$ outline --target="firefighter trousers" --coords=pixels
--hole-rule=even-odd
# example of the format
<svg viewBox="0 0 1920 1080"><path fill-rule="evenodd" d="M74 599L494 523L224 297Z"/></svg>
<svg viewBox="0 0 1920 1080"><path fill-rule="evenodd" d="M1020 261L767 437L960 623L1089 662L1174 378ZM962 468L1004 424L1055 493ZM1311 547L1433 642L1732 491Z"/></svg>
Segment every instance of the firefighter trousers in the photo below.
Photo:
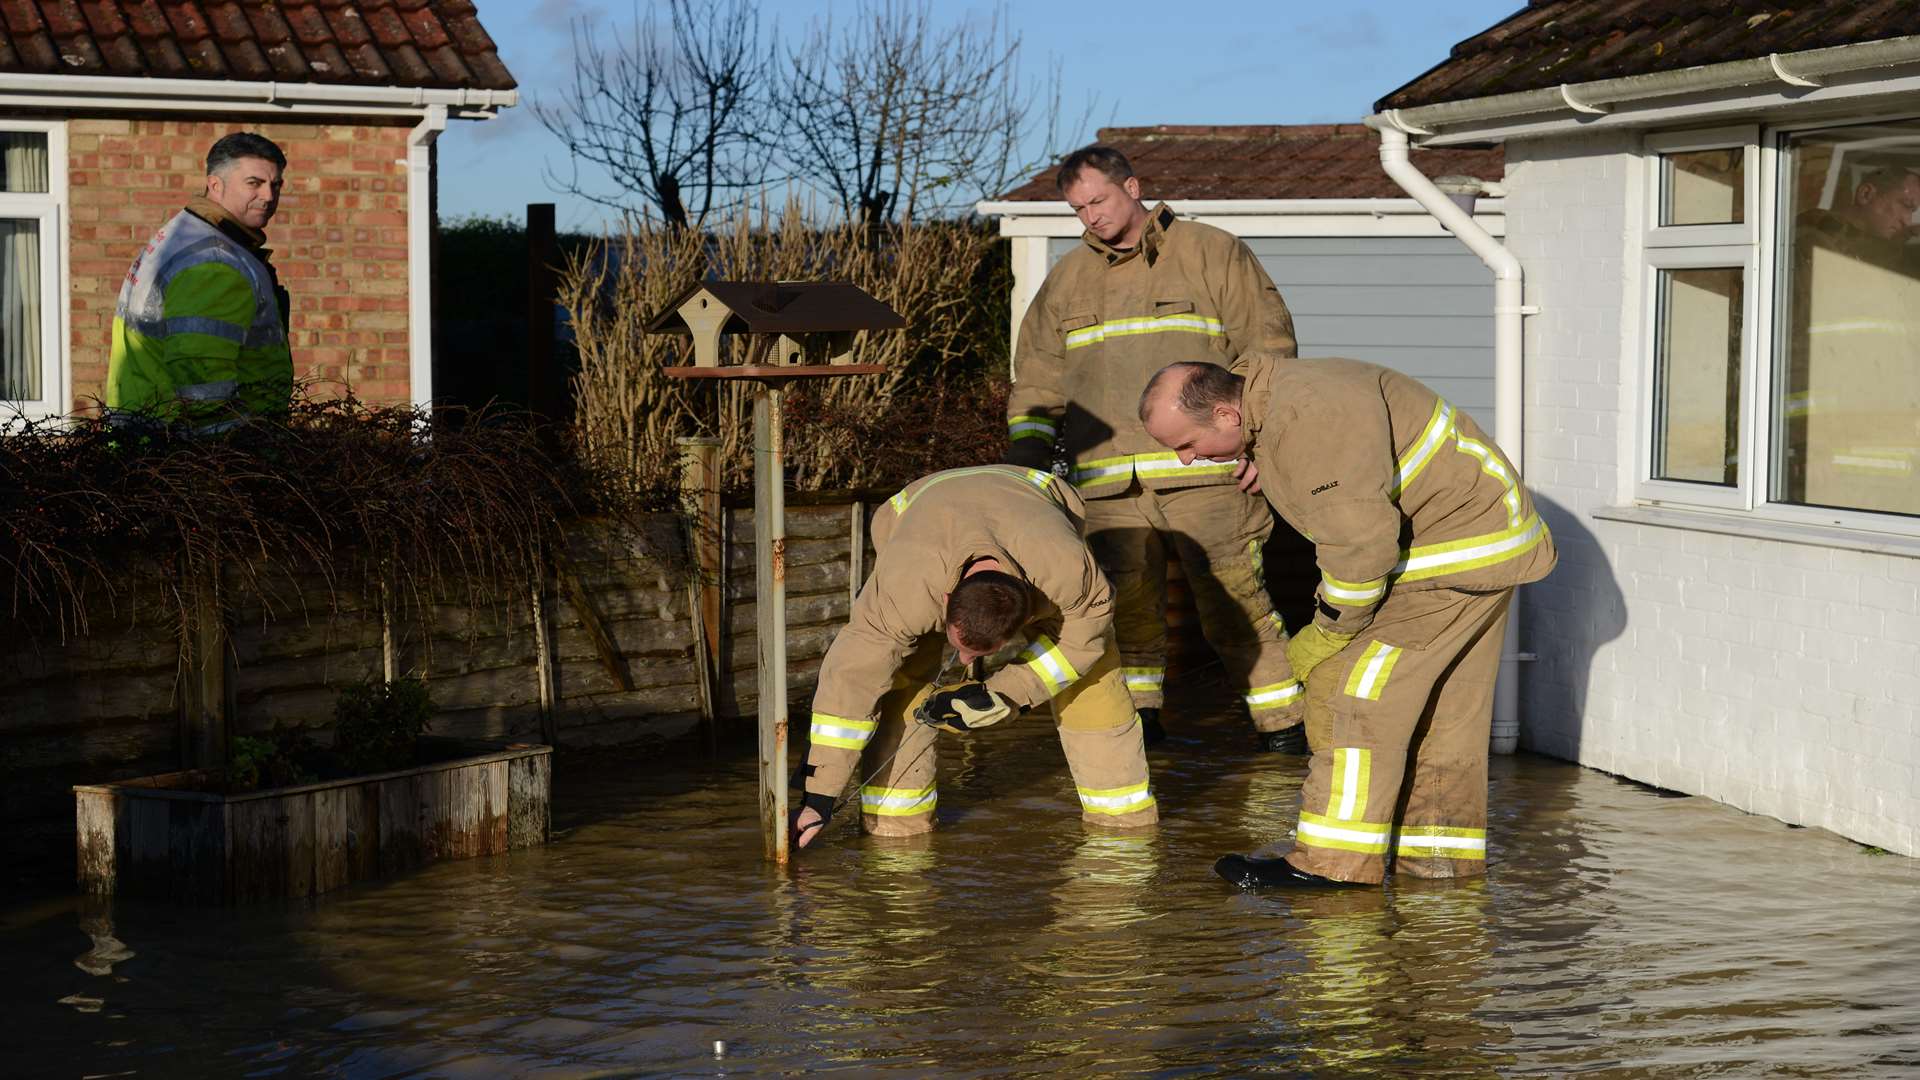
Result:
<svg viewBox="0 0 1920 1080"><path fill-rule="evenodd" d="M1119 653L1110 638L1102 658L1080 679L1052 700L1059 736L1078 794L1085 822L1113 828L1144 827L1158 822L1158 807L1151 788L1139 721L1123 683ZM874 736L864 750L857 775L866 777L859 792L864 830L878 836L911 836L932 830L937 802L936 741L938 730L912 720L914 711L933 690L946 644L940 637L930 637L911 655L880 704L880 716ZM988 730L964 737L992 737Z"/></svg>
<svg viewBox="0 0 1920 1080"><path fill-rule="evenodd" d="M1136 480L1124 494L1087 501L1088 546L1114 586L1115 625L1127 687L1137 708L1161 708L1166 668L1165 578L1169 547L1177 554L1191 586L1203 634L1223 664L1230 681L1245 698L1256 730L1273 731L1297 724L1302 688L1292 679L1284 657L1287 635L1267 592L1261 554L1274 525L1267 502L1226 484L1157 491L1145 489Z"/></svg>
<svg viewBox="0 0 1920 1080"><path fill-rule="evenodd" d="M1475 877L1486 872L1487 759L1494 691L1512 588L1475 592L1447 589L1391 591L1367 631L1311 672L1307 688L1308 728L1313 747L1290 863L1305 871L1340 880L1373 883L1383 880L1391 857L1394 872L1422 878Z"/></svg>

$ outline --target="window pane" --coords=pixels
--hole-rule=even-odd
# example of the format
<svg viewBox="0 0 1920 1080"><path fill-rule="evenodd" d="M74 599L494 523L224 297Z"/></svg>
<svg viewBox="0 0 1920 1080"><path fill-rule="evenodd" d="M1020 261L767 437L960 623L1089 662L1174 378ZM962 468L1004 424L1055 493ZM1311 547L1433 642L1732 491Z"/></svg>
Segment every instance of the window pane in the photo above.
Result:
<svg viewBox="0 0 1920 1080"><path fill-rule="evenodd" d="M49 191L48 138L44 132L0 132L0 192L21 193L45 193Z"/></svg>
<svg viewBox="0 0 1920 1080"><path fill-rule="evenodd" d="M1664 226L1741 223L1744 219L1744 148L1733 147L1663 155L1662 160L1662 195L1660 224Z"/></svg>
<svg viewBox="0 0 1920 1080"><path fill-rule="evenodd" d="M38 221L0 219L0 401L39 400L42 396L41 274L39 225Z"/></svg>
<svg viewBox="0 0 1920 1080"><path fill-rule="evenodd" d="M1736 267L1659 271L1656 340L1654 478L1731 486L1738 482L1738 410L1744 271Z"/></svg>
<svg viewBox="0 0 1920 1080"><path fill-rule="evenodd" d="M1920 262L1912 241L1914 215L1920 205L1920 121L1902 121L1798 133L1787 138L1783 157L1781 278L1777 302L1780 310L1773 417L1775 450L1772 489L1776 502L1920 515Z"/></svg>

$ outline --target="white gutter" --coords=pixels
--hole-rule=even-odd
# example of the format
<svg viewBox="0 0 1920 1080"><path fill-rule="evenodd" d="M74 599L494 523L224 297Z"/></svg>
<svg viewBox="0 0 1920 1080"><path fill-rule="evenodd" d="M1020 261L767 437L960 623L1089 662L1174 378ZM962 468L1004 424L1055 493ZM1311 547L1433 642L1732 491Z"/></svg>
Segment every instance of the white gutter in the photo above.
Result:
<svg viewBox="0 0 1920 1080"><path fill-rule="evenodd" d="M1165 200L1175 214L1214 216L1298 215L1423 215L1428 212L1416 199L1181 199ZM983 216L1074 216L1070 205L1063 200L1051 201L980 201L974 205L975 212ZM1500 213L1501 200L1480 200L1477 208L1482 212Z"/></svg>
<svg viewBox="0 0 1920 1080"><path fill-rule="evenodd" d="M429 408L432 400L432 242L433 144L449 122L446 105L428 105L425 117L409 132L407 165L408 171L408 283L409 317L408 321L410 398L418 408Z"/></svg>
<svg viewBox="0 0 1920 1080"><path fill-rule="evenodd" d="M519 103L517 90L447 89L188 79L133 78L109 76L0 73L0 104L72 110L101 109L148 111L208 111L285 114L420 115L436 105L459 115L488 116Z"/></svg>
<svg viewBox="0 0 1920 1080"><path fill-rule="evenodd" d="M1485 263L1494 275L1494 324L1495 440L1508 457L1524 473L1523 430L1523 316L1537 311L1523 306L1523 272L1519 260L1411 163L1408 132L1394 126L1393 117L1373 116L1365 121L1380 132L1379 156L1384 171ZM1493 748L1495 753L1513 753L1518 735L1520 609L1516 605L1509 614L1494 707Z"/></svg>
<svg viewBox="0 0 1920 1080"><path fill-rule="evenodd" d="M1630 111L1641 104L1684 95L1704 95L1749 87L1786 85L1799 101L1818 100L1829 81L1889 67L1920 64L1920 36L1907 36L1633 76L1593 81L1410 108L1387 110L1367 121L1372 126L1388 125L1408 134L1435 137L1423 140L1423 146L1488 138L1498 126L1530 119L1529 134L1607 124L1623 106Z"/></svg>

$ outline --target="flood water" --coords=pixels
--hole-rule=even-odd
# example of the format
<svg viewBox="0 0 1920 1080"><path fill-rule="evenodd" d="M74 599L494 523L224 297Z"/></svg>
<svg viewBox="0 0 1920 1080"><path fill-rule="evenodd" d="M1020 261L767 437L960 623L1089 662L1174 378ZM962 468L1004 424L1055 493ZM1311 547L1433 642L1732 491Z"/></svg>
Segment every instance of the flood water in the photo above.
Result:
<svg viewBox="0 0 1920 1080"><path fill-rule="evenodd" d="M0 906L0 1076L739 1076L805 1072L921 1076L1695 1076L1906 1076L1920 1071L1920 867L1815 830L1796 830L1697 798L1673 798L1563 763L1527 756L1494 760L1491 877L1473 885L1417 884L1309 895L1244 894L1210 875L1215 856L1275 841L1292 816L1303 764L1251 753L1242 724L1223 717L1187 725L1152 756L1165 821L1150 835L1100 834L1083 828L1057 744L1043 721L1030 718L963 739L942 735L941 831L911 842L860 839L844 817L786 873L763 862L754 819L754 766L743 750L717 759L595 752L556 760L554 843L546 850L457 863L303 902L224 910L84 906L53 889Z"/></svg>

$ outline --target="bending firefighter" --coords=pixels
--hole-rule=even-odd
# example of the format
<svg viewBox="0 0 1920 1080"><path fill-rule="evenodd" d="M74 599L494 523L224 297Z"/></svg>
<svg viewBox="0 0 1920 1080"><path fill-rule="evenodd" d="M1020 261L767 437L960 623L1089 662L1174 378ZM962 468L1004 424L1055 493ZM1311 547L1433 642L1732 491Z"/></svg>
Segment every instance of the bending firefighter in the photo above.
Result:
<svg viewBox="0 0 1920 1080"><path fill-rule="evenodd" d="M1305 683L1313 750L1292 851L1280 858L1224 857L1215 871L1244 887L1381 882L1388 868L1424 879L1483 875L1486 855L1487 753L1494 687L1513 587L1545 577L1557 559L1551 539L1513 465L1471 419L1412 378L1373 364L1337 359L1294 360L1264 355L1251 358L1244 378L1210 364L1173 364L1152 377L1138 405L1148 432L1186 460L1227 459L1251 452L1265 496L1279 514L1314 543L1321 576L1315 617L1287 646L1293 675Z"/></svg>
<svg viewBox="0 0 1920 1080"><path fill-rule="evenodd" d="M881 836L913 835L933 829L936 804L935 728L964 732L997 723L1021 708L1051 701L1086 822L1122 828L1149 826L1158 820L1137 716L1126 691L1112 631L1112 589L1083 542L1085 504L1069 485L1044 471L999 465L937 472L905 488L876 513L871 530L878 558L825 660L814 701L807 761L793 779L804 791L793 819L795 845L805 848L831 816L857 766L865 778L858 793L865 830ZM1029 639L1025 653L990 677L935 687L948 648L971 670L1018 635Z"/></svg>
<svg viewBox="0 0 1920 1080"><path fill-rule="evenodd" d="M1291 316L1277 290L1247 245L1222 230L1177 218L1164 203L1149 210L1140 200L1140 183L1124 156L1109 147L1091 146L1067 155L1058 171L1061 192L1087 228L1081 245L1064 257L1048 275L1021 324L1009 410L1009 462L1045 469L1057 455L1088 502L1088 543L1116 589L1115 627L1129 688L1151 738L1157 738L1166 667L1165 574L1169 548L1176 552L1190 580L1203 632L1245 700L1264 747L1291 753L1306 753L1298 685L1284 675L1285 632L1266 590L1260 556L1273 527L1269 509L1246 489L1254 480L1242 464L1207 461L1184 462L1154 444L1134 416L1136 390L1160 365L1177 360L1233 362L1249 349L1272 349L1291 356L1295 347Z"/></svg>

